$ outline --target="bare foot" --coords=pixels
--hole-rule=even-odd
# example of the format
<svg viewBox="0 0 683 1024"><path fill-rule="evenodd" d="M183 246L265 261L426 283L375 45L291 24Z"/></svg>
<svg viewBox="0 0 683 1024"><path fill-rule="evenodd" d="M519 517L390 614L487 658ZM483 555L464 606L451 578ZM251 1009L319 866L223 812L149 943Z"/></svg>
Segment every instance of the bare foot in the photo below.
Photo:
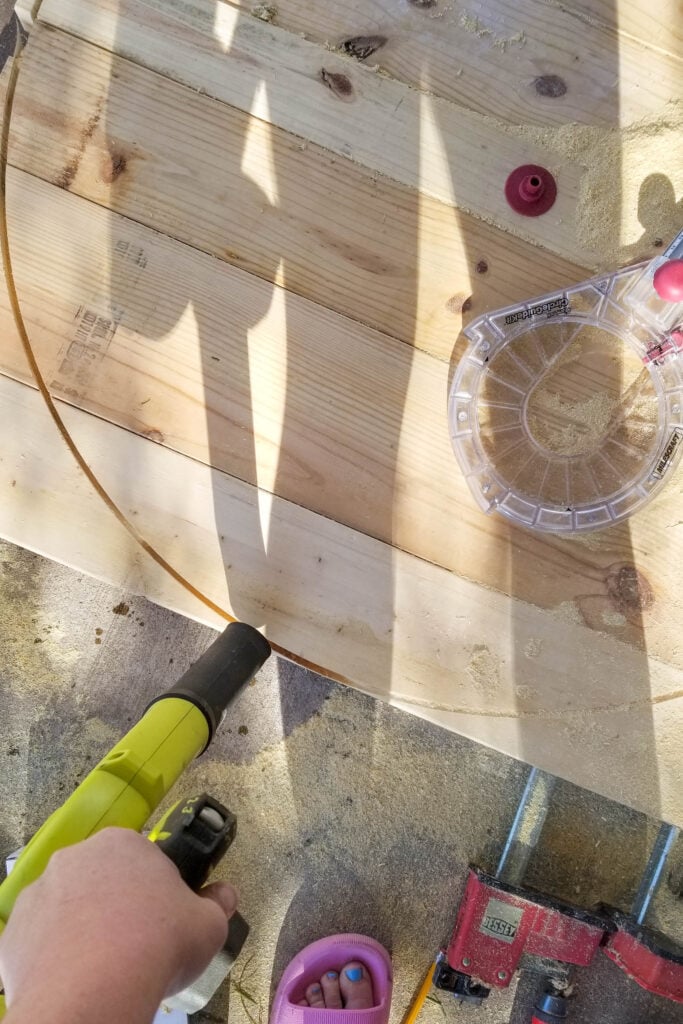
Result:
<svg viewBox="0 0 683 1024"><path fill-rule="evenodd" d="M306 999L302 1000L299 1005L320 1008L357 1010L371 1008L374 1004L372 982L369 973L363 964L357 961L352 961L344 966L340 974L333 971L327 972L320 980L309 985L306 990Z"/></svg>

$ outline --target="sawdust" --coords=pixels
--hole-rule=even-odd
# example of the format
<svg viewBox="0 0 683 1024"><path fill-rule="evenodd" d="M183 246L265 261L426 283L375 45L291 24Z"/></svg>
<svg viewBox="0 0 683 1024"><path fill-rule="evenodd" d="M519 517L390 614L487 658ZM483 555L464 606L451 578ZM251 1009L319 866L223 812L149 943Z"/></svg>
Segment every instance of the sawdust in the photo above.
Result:
<svg viewBox="0 0 683 1024"><path fill-rule="evenodd" d="M217 873L238 883L242 896L241 907L253 929L232 981L197 1020L246 1024L249 1019L267 1022L271 991L289 958L310 940L347 928L366 930L391 949L396 977L391 1024L399 1022L437 947L449 936L470 859L490 871L496 863L528 771L524 765L347 690L308 676L304 693L329 692L318 713L274 744L272 731L265 730L261 741L273 745L254 748L247 762L230 758L246 739L238 736L238 723L248 722L250 742L258 732L264 709L285 705L288 692L284 682L266 683L262 672L244 699L259 695L260 702L227 720L208 753L190 766L168 802L184 794L208 790L239 815L239 835ZM581 802L567 812L567 799L555 801L529 880L543 890L572 896L577 873L585 906L600 898L626 905L653 837L640 841L640 816L573 787L563 788ZM133 710L109 675L90 681L81 660L80 682L60 711L74 731L83 723L83 755L98 759L122 733ZM480 1024L501 1024L512 1019L514 989L494 994L470 1015ZM34 703L20 720L4 720L11 764L15 773L35 716ZM456 1024L464 1018L454 999L441 995L444 1005L426 1004L419 1024ZM3 823L10 838L18 839L12 807L34 806L42 797L36 787L25 796L14 778ZM72 748L55 729L54 740L44 751L55 757L51 775L71 780ZM83 606L73 599L74 629L86 638L117 599L114 591L103 596L85 631ZM113 721L80 720L74 695L91 689ZM173 635L176 649L181 621L164 612L158 628ZM257 1001L242 1002L235 981ZM48 584L41 576L38 600L44 602ZM520 701L532 697L520 687ZM143 618L153 621L149 606ZM602 843L595 856L596 835ZM125 619L112 623L124 629Z"/></svg>
<svg viewBox="0 0 683 1024"><path fill-rule="evenodd" d="M83 777L95 766L99 759L99 751L103 754L112 748L121 738L120 730L96 717L91 717L82 722L78 729L71 729L69 733L69 745L71 764L75 773Z"/></svg>
<svg viewBox="0 0 683 1024"><path fill-rule="evenodd" d="M643 455L649 452L656 441L658 418L657 396L648 370L643 368L626 389L620 401L620 419L615 425L614 438L624 444L629 444L639 449Z"/></svg>
<svg viewBox="0 0 683 1024"><path fill-rule="evenodd" d="M525 685L520 685L515 687L514 691L520 710L530 713L542 705L542 695L536 688Z"/></svg>
<svg viewBox="0 0 683 1024"><path fill-rule="evenodd" d="M493 30L482 23L479 18L465 11L461 15L459 22L460 26L470 33L482 39L490 38L491 46L505 53L511 45L517 44L521 46L525 44L527 40L526 34L522 31L518 31L509 37L500 37L495 34Z"/></svg>
<svg viewBox="0 0 683 1024"><path fill-rule="evenodd" d="M581 625L585 624L579 609L574 600L567 600L559 604L550 610L550 613L554 619L567 623Z"/></svg>
<svg viewBox="0 0 683 1024"><path fill-rule="evenodd" d="M613 627L620 627L626 625L627 620L623 614L610 610L604 610L601 615L602 620L605 625Z"/></svg>
<svg viewBox="0 0 683 1024"><path fill-rule="evenodd" d="M646 922L649 926L659 930L679 945L683 934L683 836L680 835L670 856L667 866L667 878L665 883L661 885L648 914Z"/></svg>
<svg viewBox="0 0 683 1024"><path fill-rule="evenodd" d="M465 671L470 681L478 692L489 696L500 689L500 676L498 659L492 653L486 645L479 644L472 646L468 664Z"/></svg>
<svg viewBox="0 0 683 1024"><path fill-rule="evenodd" d="M507 38L496 38L493 43L494 46L504 52L513 44L518 44L522 46L526 44L527 38L524 31L520 31Z"/></svg>
<svg viewBox="0 0 683 1024"><path fill-rule="evenodd" d="M558 782L542 834L542 840L529 866L525 881L572 903L589 907L599 900L604 900L608 905L629 909L657 827L637 818L624 808L615 807L615 820L609 821L605 816L604 809L595 807L588 791L571 788L562 782ZM571 875L557 873L562 865L572 865Z"/></svg>
<svg viewBox="0 0 683 1024"><path fill-rule="evenodd" d="M590 455L603 448L607 437L636 449L635 456L647 454L656 431L658 410L655 391L648 372L633 351L609 332L590 326L577 327L569 322L559 329L573 330L575 334L534 390L528 405L528 426L539 443L557 454L571 456L581 454ZM552 343L552 328L547 328L549 349Z"/></svg>
<svg viewBox="0 0 683 1024"><path fill-rule="evenodd" d="M262 21L269 23L274 21L278 13L277 7L266 3L262 3L255 6L251 11L252 16Z"/></svg>
<svg viewBox="0 0 683 1024"><path fill-rule="evenodd" d="M605 544L605 531L596 531L573 535L570 539L570 543L575 544L579 544L591 551L599 551Z"/></svg>
<svg viewBox="0 0 683 1024"><path fill-rule="evenodd" d="M593 452L602 439L613 416L617 403L604 394L596 394L587 399L576 401L563 399L557 392L546 392L539 394L537 401L538 412L530 411L528 417L529 427L539 443L557 454L571 456Z"/></svg>
<svg viewBox="0 0 683 1024"><path fill-rule="evenodd" d="M609 21L607 22L602 21L588 10L574 4L569 8L567 0L541 0L542 3L564 13L571 9L571 16L589 25L604 28L606 24L609 25Z"/></svg>
<svg viewBox="0 0 683 1024"><path fill-rule="evenodd" d="M530 638L527 642L524 648L524 656L531 659L538 657L540 655L543 645L543 641L539 638Z"/></svg>
<svg viewBox="0 0 683 1024"><path fill-rule="evenodd" d="M73 669L82 656L46 609L52 589L44 582L38 561L28 559L18 567L8 557L9 546L0 541L0 603L3 609L3 643L12 653L17 669L10 680L5 680L15 693L36 698L45 701L70 687ZM26 643L26 635L33 635L33 647L28 649Z"/></svg>
<svg viewBox="0 0 683 1024"><path fill-rule="evenodd" d="M631 347L623 343L618 334L567 318L530 329L497 352L490 362L478 414L481 439L488 456L511 487L532 499L570 507L606 498L640 474L656 446L659 415L658 399L650 374Z"/></svg>
<svg viewBox="0 0 683 1024"><path fill-rule="evenodd" d="M323 713L308 720L283 742L260 751L249 765L220 760L210 755L190 767L183 780L184 790L207 789L236 813L245 838L238 838L219 870L239 887L242 909L253 929L241 959L249 967L235 978L256 1002L243 1005L234 986L230 998L230 1020L246 1024L249 1012L255 1020L267 1020L272 991L289 959L307 942L338 931L355 930L371 934L390 948L395 974L392 1022L399 1022L434 953L451 932L459 882L444 896L444 881L454 874L454 837L466 856L490 867L508 824L492 840L490 826L497 813L491 801L505 803L510 778L490 778L497 755L469 744L467 759L449 751L454 742L429 744L421 738L421 728L388 709L377 709L372 702L338 689L325 703ZM424 1024L437 1024L450 1009L433 1004L423 1010ZM208 1009L225 1017L226 996L220 996ZM462 813L476 792L477 815ZM458 786L439 786L438 780L458 777ZM439 864L442 870L422 872L424 863Z"/></svg>
<svg viewBox="0 0 683 1024"><path fill-rule="evenodd" d="M622 128L606 128L572 123L554 128L499 123L501 131L557 154L557 166L549 168L560 173L563 161L576 162L584 169L576 211L576 229L578 240L586 252L586 259L594 269L605 269L652 256L655 238L669 239L680 224L680 197L683 192L683 105L676 97L672 99L661 112Z"/></svg>

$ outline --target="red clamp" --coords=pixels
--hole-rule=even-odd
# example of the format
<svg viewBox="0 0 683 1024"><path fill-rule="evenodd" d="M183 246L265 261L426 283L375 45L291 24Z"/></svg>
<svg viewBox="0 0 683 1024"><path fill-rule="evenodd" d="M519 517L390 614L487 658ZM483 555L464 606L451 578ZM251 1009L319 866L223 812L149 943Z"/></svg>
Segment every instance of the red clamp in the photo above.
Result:
<svg viewBox="0 0 683 1024"><path fill-rule="evenodd" d="M508 987L524 952L572 965L587 966L591 963L609 925L606 917L564 903L544 894L533 892L508 884L473 867L470 872L454 930L447 952L448 963L452 970L465 973L492 987Z"/></svg>
<svg viewBox="0 0 683 1024"><path fill-rule="evenodd" d="M616 910L611 915L612 926L605 938L604 949L606 955L642 987L651 992L678 1003L683 1003L683 949L666 936L645 926L645 920L651 903L664 875L668 858L678 835L678 828L662 822L629 916Z"/></svg>
<svg viewBox="0 0 683 1024"><path fill-rule="evenodd" d="M683 950L665 936L640 924L631 917L616 911L612 918L617 930L607 937L604 948L604 953L644 989L674 1002L683 1003Z"/></svg>

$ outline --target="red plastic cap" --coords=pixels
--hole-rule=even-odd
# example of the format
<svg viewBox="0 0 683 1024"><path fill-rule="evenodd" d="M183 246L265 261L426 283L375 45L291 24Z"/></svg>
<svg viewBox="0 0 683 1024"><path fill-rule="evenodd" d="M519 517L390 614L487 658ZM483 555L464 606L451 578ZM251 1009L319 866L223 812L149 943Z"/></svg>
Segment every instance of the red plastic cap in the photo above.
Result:
<svg viewBox="0 0 683 1024"><path fill-rule="evenodd" d="M654 274L653 283L655 290L662 300L673 303L683 302L683 259L672 259L660 266Z"/></svg>
<svg viewBox="0 0 683 1024"><path fill-rule="evenodd" d="M505 194L508 204L517 212L525 216L538 216L548 211L554 204L557 194L557 187L553 175L544 167L537 165L522 165L511 172L507 179L505 186Z"/></svg>

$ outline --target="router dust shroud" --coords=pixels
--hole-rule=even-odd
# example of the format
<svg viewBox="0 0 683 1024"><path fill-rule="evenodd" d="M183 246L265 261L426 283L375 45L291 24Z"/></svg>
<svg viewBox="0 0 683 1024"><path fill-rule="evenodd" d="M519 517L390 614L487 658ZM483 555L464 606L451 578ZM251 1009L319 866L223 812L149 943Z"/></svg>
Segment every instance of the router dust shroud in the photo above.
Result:
<svg viewBox="0 0 683 1024"><path fill-rule="evenodd" d="M570 533L596 529L620 522L643 506L670 477L683 449L683 245L683 231L659 258L524 303L480 316L464 330L470 344L457 367L449 397L449 423L455 454L476 500L484 512L496 512L521 525L540 531Z"/></svg>

